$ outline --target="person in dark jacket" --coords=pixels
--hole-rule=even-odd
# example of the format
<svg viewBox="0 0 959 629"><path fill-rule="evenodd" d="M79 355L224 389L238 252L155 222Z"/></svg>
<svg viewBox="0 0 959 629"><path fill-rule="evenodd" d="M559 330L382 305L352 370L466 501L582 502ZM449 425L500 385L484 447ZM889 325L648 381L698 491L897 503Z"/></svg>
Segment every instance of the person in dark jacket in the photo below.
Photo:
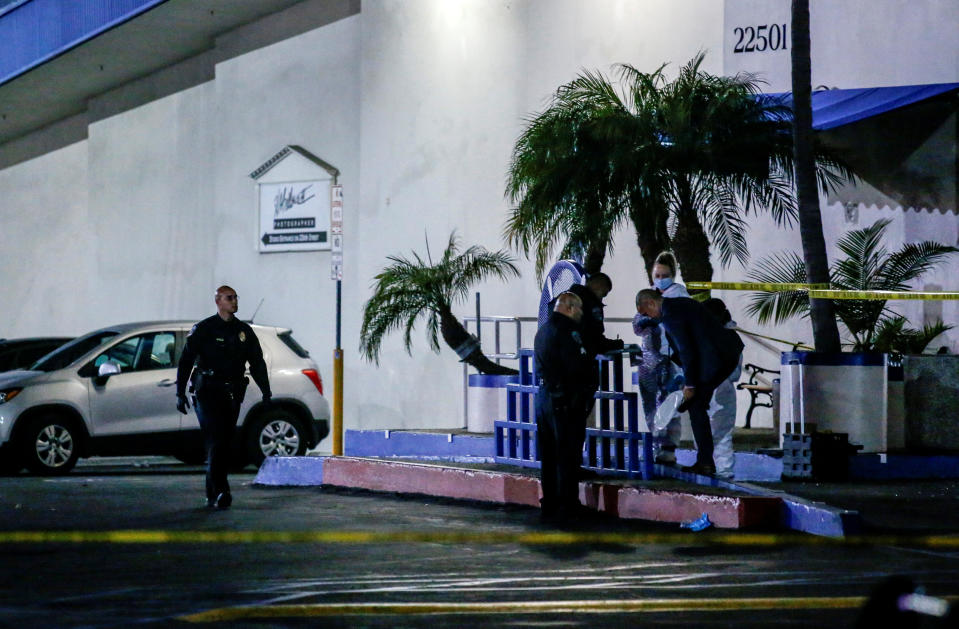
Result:
<svg viewBox="0 0 959 629"><path fill-rule="evenodd" d="M596 355L624 348L624 341L620 339L610 339L605 336L604 313L605 306L602 301L612 290L612 282L609 276L600 272L589 275L585 285L575 284L568 290L581 299L583 315L580 323L583 345L591 360L588 378L593 392L599 388L600 370ZM589 395L584 401L583 413L585 422L592 411L594 403L593 395Z"/></svg>
<svg viewBox="0 0 959 629"><path fill-rule="evenodd" d="M595 386L589 387L591 364L595 362L584 347L579 324L583 317L582 300L572 292L564 292L557 298L555 307L548 320L537 332L534 342L534 362L539 388L535 401L537 429L537 447L541 464L542 514L545 519L569 519L581 508L578 496L578 486L586 424L583 410L586 398L592 398Z"/></svg>
<svg viewBox="0 0 959 629"><path fill-rule="evenodd" d="M605 306L602 301L612 290L612 282L609 276L604 273L594 273L588 277L585 285L575 284L568 291L577 295L582 301L583 315L580 324L582 329L583 343L587 352L591 357L611 351L624 349L624 342L620 339L610 339L605 336L604 313Z"/></svg>
<svg viewBox="0 0 959 629"><path fill-rule="evenodd" d="M671 345L684 370L685 384L683 391L684 401L679 410L688 410L697 450L696 464L682 469L689 472L712 475L716 470L713 458L713 441L707 409L714 391L737 368L744 346L737 333L723 326L702 304L690 298L680 297L665 300L655 289L643 289L636 295L637 310L642 314L661 321Z"/></svg>
<svg viewBox="0 0 959 629"><path fill-rule="evenodd" d="M227 476L230 463L230 447L248 382L244 374L248 362L250 367L250 373L260 389L264 403L269 404L271 396L267 370L259 342L251 326L235 317L238 307L238 296L233 288L223 285L216 290L215 297L218 313L196 324L189 335L178 365L176 391L177 409L185 415L189 406L186 396L186 387L196 364L193 380L195 388L194 401L207 455L206 491L207 506L225 509L233 503Z"/></svg>

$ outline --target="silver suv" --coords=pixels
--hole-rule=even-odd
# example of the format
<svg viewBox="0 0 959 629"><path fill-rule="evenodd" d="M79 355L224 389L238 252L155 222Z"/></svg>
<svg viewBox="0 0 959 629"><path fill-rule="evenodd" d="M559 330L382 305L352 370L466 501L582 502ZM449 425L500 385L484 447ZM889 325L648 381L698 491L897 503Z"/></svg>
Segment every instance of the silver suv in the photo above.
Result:
<svg viewBox="0 0 959 629"><path fill-rule="evenodd" d="M176 364L194 321L160 321L113 326L85 334L46 356L26 370L0 373L0 470L10 473L26 467L36 474L53 475L69 473L80 456L172 455L187 463L199 463L205 459L196 414L180 415L175 407ZM293 338L289 329L253 324L268 368L274 402L264 408L259 394L248 394L241 408L234 447L235 464L259 463L269 455L300 455L317 445L329 432L330 407L323 395L323 385L317 365Z"/></svg>

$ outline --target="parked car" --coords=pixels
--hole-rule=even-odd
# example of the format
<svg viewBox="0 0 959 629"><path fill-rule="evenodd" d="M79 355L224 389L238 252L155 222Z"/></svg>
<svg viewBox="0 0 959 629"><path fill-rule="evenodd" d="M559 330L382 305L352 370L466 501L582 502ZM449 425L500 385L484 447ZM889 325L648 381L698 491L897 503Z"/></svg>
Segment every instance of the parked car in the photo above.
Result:
<svg viewBox="0 0 959 629"><path fill-rule="evenodd" d="M0 339L0 372L27 368L45 355L53 351L72 339L72 337L32 337L34 338Z"/></svg>
<svg viewBox="0 0 959 629"><path fill-rule="evenodd" d="M96 330L69 342L32 365L29 369L0 373L0 465L7 473L25 468L43 476L69 473L81 456L172 455L186 462L199 463L205 459L196 413L179 414L174 406L178 359L194 321L162 321L124 324ZM317 365L294 339L289 329L253 324L268 368L274 402L265 408L253 383L241 407L234 448L235 462L260 464L264 457L274 455L301 455L318 444L329 432L330 405L323 395L323 384Z"/></svg>

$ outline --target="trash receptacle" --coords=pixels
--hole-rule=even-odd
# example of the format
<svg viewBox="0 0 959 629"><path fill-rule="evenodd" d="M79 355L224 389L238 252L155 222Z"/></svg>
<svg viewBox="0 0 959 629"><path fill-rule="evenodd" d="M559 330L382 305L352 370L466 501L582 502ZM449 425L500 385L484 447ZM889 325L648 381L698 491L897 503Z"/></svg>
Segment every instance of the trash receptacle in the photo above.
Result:
<svg viewBox="0 0 959 629"><path fill-rule="evenodd" d="M466 427L468 432L475 433L493 433L495 420L506 420L507 384L519 382L520 375L495 375L473 374L468 376L468 413Z"/></svg>

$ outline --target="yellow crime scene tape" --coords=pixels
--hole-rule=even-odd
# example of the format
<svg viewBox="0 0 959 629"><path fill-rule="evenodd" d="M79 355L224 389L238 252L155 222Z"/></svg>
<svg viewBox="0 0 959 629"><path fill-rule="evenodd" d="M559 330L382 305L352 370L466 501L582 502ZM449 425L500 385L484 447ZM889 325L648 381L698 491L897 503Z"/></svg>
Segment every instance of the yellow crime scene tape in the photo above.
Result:
<svg viewBox="0 0 959 629"><path fill-rule="evenodd" d="M860 609L867 601L866 597L855 596L837 597L754 597L732 598L663 598L608 600L511 601L479 602L350 603L251 605L214 609L178 617L182 621L193 623L227 622L232 621L273 618L300 618L324 616L363 615L487 614L492 613L532 614L555 613L620 613L706 611L711 612L761 610L776 611L806 609ZM954 602L958 597L946 596L944 600Z"/></svg>
<svg viewBox="0 0 959 629"><path fill-rule="evenodd" d="M521 532L353 531L256 531L150 530L52 531L0 531L0 544L283 544L288 543L357 545L402 543L560 545L605 544L635 545L656 544L683 546L716 545L739 546L896 546L947 549L959 549L959 536L862 535L841 537L816 536L797 533L733 533L711 532L692 535L687 533L573 532L556 531Z"/></svg>
<svg viewBox="0 0 959 629"><path fill-rule="evenodd" d="M863 300L959 300L959 292L933 291L906 291L902 292L877 290L869 291L845 290L823 290L818 289L809 291L809 298L822 299Z"/></svg>
<svg viewBox="0 0 959 629"><path fill-rule="evenodd" d="M828 284L737 282L706 282L694 281L687 283L687 288L695 290L735 290L777 292L790 291L806 291L811 299L875 300L959 300L959 292L949 291L907 291L830 289Z"/></svg>
<svg viewBox="0 0 959 629"><path fill-rule="evenodd" d="M813 284L803 283L774 283L752 282L714 282L692 281L686 284L687 288L695 290L747 290L777 292L782 291L805 291L815 289L829 289L829 283L817 283Z"/></svg>

